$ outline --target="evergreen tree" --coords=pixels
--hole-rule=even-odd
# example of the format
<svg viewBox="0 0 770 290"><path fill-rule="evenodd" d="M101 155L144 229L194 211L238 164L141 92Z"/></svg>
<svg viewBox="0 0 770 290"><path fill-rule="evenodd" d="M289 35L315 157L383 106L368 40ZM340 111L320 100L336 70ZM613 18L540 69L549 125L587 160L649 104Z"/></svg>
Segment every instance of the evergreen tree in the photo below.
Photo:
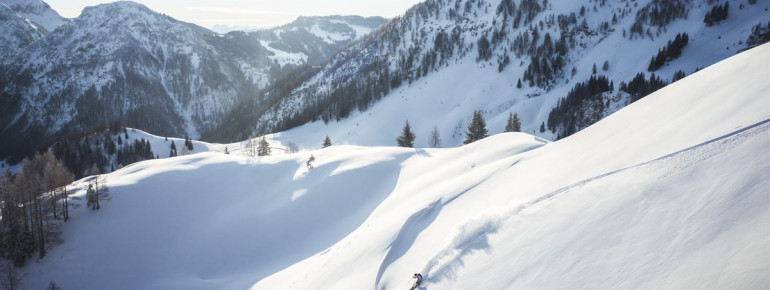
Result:
<svg viewBox="0 0 770 290"><path fill-rule="evenodd" d="M504 132L521 132L521 123L518 114L513 113L509 113L509 116Z"/></svg>
<svg viewBox="0 0 770 290"><path fill-rule="evenodd" d="M485 121L480 110L476 110L473 112L473 116L468 126L466 133L466 138L463 144L469 144L487 137L488 130L487 130Z"/></svg>
<svg viewBox="0 0 770 290"><path fill-rule="evenodd" d="M544 122L542 123L541 124L539 132L540 130L540 133L544 133L545 131L545 126Z"/></svg>
<svg viewBox="0 0 770 290"><path fill-rule="evenodd" d="M408 120L407 120L404 125L402 130L402 134L396 139L398 147L414 147L415 134L412 132Z"/></svg>
<svg viewBox="0 0 770 290"><path fill-rule="evenodd" d="M437 127L434 127L434 128L431 133L430 140L429 145L430 143L430 147L435 148L440 148L441 146L441 140L439 131Z"/></svg>
<svg viewBox="0 0 770 290"><path fill-rule="evenodd" d="M520 77L517 82L517 83L516 87L518 88L522 88L522 84L521 79Z"/></svg>
<svg viewBox="0 0 770 290"><path fill-rule="evenodd" d="M329 147L333 145L331 140L329 136L327 135L324 140L322 146L322 148L326 148Z"/></svg>
<svg viewBox="0 0 770 290"><path fill-rule="evenodd" d="M271 154L271 150L269 146L269 143L267 142L265 137L263 136L259 142L258 148L257 151L258 156L268 156Z"/></svg>
<svg viewBox="0 0 770 290"><path fill-rule="evenodd" d="M177 149L174 141L172 139L172 142L170 146L170 152L169 157L173 157L177 156Z"/></svg>
<svg viewBox="0 0 770 290"><path fill-rule="evenodd" d="M188 135L185 135L185 146L186 146L188 151L192 151L194 147L193 146L193 142L190 140Z"/></svg>

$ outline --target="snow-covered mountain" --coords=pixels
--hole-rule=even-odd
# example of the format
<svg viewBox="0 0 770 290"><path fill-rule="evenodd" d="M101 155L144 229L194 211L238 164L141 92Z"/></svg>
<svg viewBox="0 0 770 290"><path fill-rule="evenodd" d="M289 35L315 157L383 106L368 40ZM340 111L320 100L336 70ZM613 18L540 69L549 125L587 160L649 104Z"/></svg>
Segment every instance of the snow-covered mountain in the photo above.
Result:
<svg viewBox="0 0 770 290"><path fill-rule="evenodd" d="M32 43L42 38L59 26L68 21L52 9L44 2L37 0L4 0L0 2L0 65L4 65L23 49Z"/></svg>
<svg viewBox="0 0 770 290"><path fill-rule="evenodd" d="M202 131L213 126L243 98L252 98L261 89L268 87L298 66L307 66L324 59L385 21L379 18L343 17L300 18L294 23L281 28L248 34L236 32L220 35L196 25L179 21L133 2L116 2L85 8L81 15L49 33L35 33L35 23L56 23L43 21L48 14L40 13L40 19L27 25L5 7L17 7L28 14L37 11L27 6L3 6L0 13L10 20L1 24L6 37L14 41L3 42L2 50L24 49L7 60L0 70L0 113L0 158L28 153L50 136L82 131L117 120L131 126L167 136L198 135ZM13 1L13 3L31 3L39 1Z"/></svg>
<svg viewBox="0 0 770 290"><path fill-rule="evenodd" d="M141 128L147 128L166 135L178 135L184 132L195 132L200 128L216 122L219 114L228 110L241 94L256 91L253 84L235 64L214 49L213 33L154 12L142 5L131 2L117 2L85 8L81 15L28 47L5 68L7 84L3 89L5 105L3 109L3 136L15 135L28 136L27 140L18 137L15 142L34 142L55 134L79 131L117 119Z"/></svg>
<svg viewBox="0 0 770 290"><path fill-rule="evenodd" d="M0 0L0 3L5 5L22 17L27 20L37 29L43 29L46 33L51 32L60 26L70 21L60 15L45 2L40 0Z"/></svg>
<svg viewBox="0 0 770 290"><path fill-rule="evenodd" d="M260 43L274 54L271 58L274 62L297 64L307 63L317 65L322 63L352 41L359 39L385 24L387 20L380 17L340 16L327 16L325 17L301 17L289 24L271 29L252 32L248 35L257 39Z"/></svg>
<svg viewBox="0 0 770 290"><path fill-rule="evenodd" d="M4 4L0 3L0 31L6 32L0 35L0 64L4 63L23 48L35 41L42 38L45 34L17 13Z"/></svg>
<svg viewBox="0 0 770 290"><path fill-rule="evenodd" d="M444 0L428 0L417 5L373 34L337 55L319 73L286 94L270 94L272 108L254 108L258 117L254 130L259 134L279 131L285 140L302 140L311 134L312 146L327 135L339 143L365 145L391 145L405 120L409 120L418 136L417 146L427 146L429 133L437 126L446 147L461 144L465 127L474 109L482 110L493 133L502 131L509 113L517 113L522 121L522 131L553 140L573 133L605 117L652 91L745 49L754 26L768 26L770 1L728 1L727 18L708 25L704 19L713 10L727 5L722 2L707 0L578 1ZM668 47L678 35L688 35L683 48ZM658 56L663 65L650 71L650 63Z"/></svg>
<svg viewBox="0 0 770 290"><path fill-rule="evenodd" d="M134 164L105 176L113 198L95 212L83 206L71 209L71 220L63 227L63 243L50 249L46 258L19 269L26 287L39 290L52 282L67 289L409 289L412 273L421 272L426 279L419 289L573 289L577 288L676 289L763 289L770 285L770 228L765 225L770 218L770 99L766 68L770 67L770 43L739 54L693 74L630 105L582 131L553 143L525 133L499 134L465 146L448 149L424 149L338 145L320 150L255 158L211 152ZM81 197L90 178L74 183Z"/></svg>

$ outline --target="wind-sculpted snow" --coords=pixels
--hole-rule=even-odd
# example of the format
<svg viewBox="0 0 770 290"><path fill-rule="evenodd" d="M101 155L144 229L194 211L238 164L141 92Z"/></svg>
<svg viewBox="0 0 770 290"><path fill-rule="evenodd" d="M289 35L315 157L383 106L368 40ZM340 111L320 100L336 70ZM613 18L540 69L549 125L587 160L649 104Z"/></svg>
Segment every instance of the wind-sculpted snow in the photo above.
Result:
<svg viewBox="0 0 770 290"><path fill-rule="evenodd" d="M764 45L720 62L636 102L573 136L550 143L524 133L497 134L461 147L444 149L340 146L253 158L211 152L138 163L107 175L113 198L98 211L75 208L64 230L64 244L51 248L46 258L22 269L26 287L38 289L52 281L68 289L409 289L413 273L420 272L426 279L420 289L685 289L724 288L761 289L770 284L770 229L765 225L770 216L770 133L770 90L765 71L770 64L770 45ZM312 170L305 164L314 155Z"/></svg>
<svg viewBox="0 0 770 290"><path fill-rule="evenodd" d="M473 219L456 229L453 237L442 247L437 252L434 257L430 259L420 273L424 273L425 279L425 284L438 283L444 280L453 280L457 279L457 272L464 266L463 259L466 256L478 251L489 253L490 246L488 236L495 233L500 226L500 221L493 218L482 217Z"/></svg>
<svg viewBox="0 0 770 290"><path fill-rule="evenodd" d="M390 246L388 252L383 261L378 272L376 283L378 289L387 289L389 285L380 285L380 280L384 271L395 261L404 255L412 245L417 238L421 231L428 227L436 218L441 211L442 205L440 200L429 205L425 208L415 213L407 219L396 237Z"/></svg>

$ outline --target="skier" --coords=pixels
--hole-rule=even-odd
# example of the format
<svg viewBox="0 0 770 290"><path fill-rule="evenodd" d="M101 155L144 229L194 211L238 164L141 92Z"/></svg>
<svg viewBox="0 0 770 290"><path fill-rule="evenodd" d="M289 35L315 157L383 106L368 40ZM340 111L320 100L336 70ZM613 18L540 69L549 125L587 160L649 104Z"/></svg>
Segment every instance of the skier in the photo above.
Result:
<svg viewBox="0 0 770 290"><path fill-rule="evenodd" d="M422 275L419 273L415 273L413 276L416 280L414 284L410 290L415 290L421 283L423 279Z"/></svg>

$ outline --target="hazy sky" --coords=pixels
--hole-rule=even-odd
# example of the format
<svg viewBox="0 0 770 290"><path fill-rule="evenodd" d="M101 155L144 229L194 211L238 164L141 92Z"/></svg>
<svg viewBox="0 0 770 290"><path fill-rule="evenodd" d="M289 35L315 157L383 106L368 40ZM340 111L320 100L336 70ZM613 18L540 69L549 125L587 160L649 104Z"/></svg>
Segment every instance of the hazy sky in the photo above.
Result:
<svg viewBox="0 0 770 290"><path fill-rule="evenodd" d="M421 0L213 0L134 0L158 12L164 13L183 21L190 22L206 27L211 27L217 24L236 26L248 26L269 27L288 23L301 16L344 15L381 16L388 18L401 14ZM78 16L84 7L105 3L114 2L102 0L44 0L64 17L73 18Z"/></svg>

